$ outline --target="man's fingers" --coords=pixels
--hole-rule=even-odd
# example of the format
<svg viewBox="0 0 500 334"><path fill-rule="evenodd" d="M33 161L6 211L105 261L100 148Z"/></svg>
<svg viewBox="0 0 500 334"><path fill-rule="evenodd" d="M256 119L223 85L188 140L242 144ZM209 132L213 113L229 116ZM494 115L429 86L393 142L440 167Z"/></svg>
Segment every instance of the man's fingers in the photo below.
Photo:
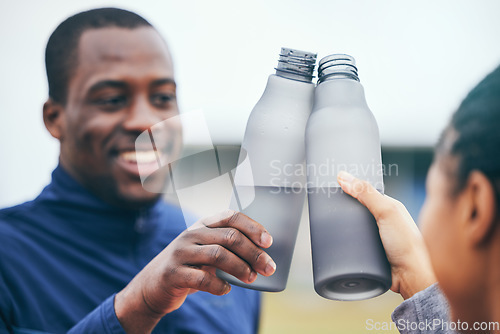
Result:
<svg viewBox="0 0 500 334"><path fill-rule="evenodd" d="M228 273L246 283L252 283L257 277L257 273L253 270L249 264L236 255L220 245L213 244L211 245L199 245L196 258L190 264L197 266L208 266L216 268Z"/></svg>
<svg viewBox="0 0 500 334"><path fill-rule="evenodd" d="M260 248L255 245L245 234L234 228L225 227L223 228L210 228L200 229L200 233L197 231L192 231L185 236L191 240L191 243L198 245L194 252L186 259L190 264L199 265L207 265L216 267L244 281L252 280L249 276L253 270L265 276L268 276L275 272L276 265L269 255Z"/></svg>
<svg viewBox="0 0 500 334"><path fill-rule="evenodd" d="M179 282L178 287L184 289L191 289L203 291L216 295L222 295L226 294L231 290L231 286L227 282L208 272L207 271L192 267L184 267L183 270L178 273Z"/></svg>
<svg viewBox="0 0 500 334"><path fill-rule="evenodd" d="M264 227L247 216L238 212L228 210L220 214L203 219L194 224L184 236L192 244L196 244L198 248L190 251L190 255L183 260L184 263L197 266L210 266L215 267L232 275L245 282L252 283L256 278L258 273L265 276L271 276L276 271L276 264L267 253L259 247L268 248L272 243L272 238Z"/></svg>
<svg viewBox="0 0 500 334"><path fill-rule="evenodd" d="M190 229L194 229L202 227L215 228L231 227L238 230L254 243L260 247L267 248L271 246L272 242L272 237L263 226L242 213L231 210L227 210L220 214L202 219L193 225Z"/></svg>

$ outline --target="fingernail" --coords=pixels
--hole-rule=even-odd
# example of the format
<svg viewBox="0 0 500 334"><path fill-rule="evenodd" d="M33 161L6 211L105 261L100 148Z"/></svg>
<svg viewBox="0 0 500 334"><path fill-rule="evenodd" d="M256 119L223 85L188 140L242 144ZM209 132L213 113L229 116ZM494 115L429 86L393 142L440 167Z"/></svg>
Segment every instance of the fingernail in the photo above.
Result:
<svg viewBox="0 0 500 334"><path fill-rule="evenodd" d="M261 239L260 240L261 246L266 248L272 245L273 239L271 235L267 232L263 232L261 235Z"/></svg>
<svg viewBox="0 0 500 334"><path fill-rule="evenodd" d="M274 261L273 260L269 260L266 266L264 271L267 276L268 274L268 276L274 273L276 269L276 265Z"/></svg>
<svg viewBox="0 0 500 334"><path fill-rule="evenodd" d="M254 282L257 277L257 273L255 271L251 271L250 275L249 276L249 281L250 283Z"/></svg>
<svg viewBox="0 0 500 334"><path fill-rule="evenodd" d="M340 171L337 176L338 181L350 184L351 183L355 180L355 177L351 174L345 171Z"/></svg>
<svg viewBox="0 0 500 334"><path fill-rule="evenodd" d="M231 285L228 283L226 283L225 292L224 290L224 295L229 293L231 290Z"/></svg>

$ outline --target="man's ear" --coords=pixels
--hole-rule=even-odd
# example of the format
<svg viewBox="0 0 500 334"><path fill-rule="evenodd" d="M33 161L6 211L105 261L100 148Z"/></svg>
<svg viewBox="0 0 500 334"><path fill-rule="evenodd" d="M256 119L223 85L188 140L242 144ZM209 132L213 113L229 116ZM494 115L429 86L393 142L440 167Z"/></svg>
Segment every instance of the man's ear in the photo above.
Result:
<svg viewBox="0 0 500 334"><path fill-rule="evenodd" d="M497 212L495 191L493 186L489 179L480 171L472 171L469 176L466 187L465 192L470 203L471 204L466 206L469 208L468 213L468 218L466 224L466 228L467 238L473 246L479 246L487 242L493 233L496 223Z"/></svg>
<svg viewBox="0 0 500 334"><path fill-rule="evenodd" d="M52 136L60 141L63 140L64 128L64 116L65 118L63 106L59 103L53 101L51 97L43 104L43 120L46 127Z"/></svg>

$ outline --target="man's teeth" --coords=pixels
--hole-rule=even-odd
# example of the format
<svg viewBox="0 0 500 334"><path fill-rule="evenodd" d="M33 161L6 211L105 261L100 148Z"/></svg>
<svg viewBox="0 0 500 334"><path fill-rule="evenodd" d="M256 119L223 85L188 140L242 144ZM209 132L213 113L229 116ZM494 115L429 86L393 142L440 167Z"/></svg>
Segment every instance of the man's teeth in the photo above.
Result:
<svg viewBox="0 0 500 334"><path fill-rule="evenodd" d="M154 162L157 162L157 158L155 150L150 150L146 151L129 151L120 153L120 158L128 162L132 162L136 163L143 164Z"/></svg>

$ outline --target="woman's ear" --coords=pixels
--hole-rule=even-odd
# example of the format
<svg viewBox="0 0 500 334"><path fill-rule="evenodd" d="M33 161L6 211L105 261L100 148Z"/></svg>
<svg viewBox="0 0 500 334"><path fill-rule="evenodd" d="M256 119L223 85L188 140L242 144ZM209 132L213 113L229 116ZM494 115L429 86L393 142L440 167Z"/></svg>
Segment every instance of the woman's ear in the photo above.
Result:
<svg viewBox="0 0 500 334"><path fill-rule="evenodd" d="M496 222L497 213L495 192L492 184L488 178L480 171L472 171L469 176L465 191L470 202L468 213L468 219L465 225L465 231L467 234L467 238L471 243L472 246L479 246L488 241L493 232Z"/></svg>
<svg viewBox="0 0 500 334"><path fill-rule="evenodd" d="M61 141L63 140L64 128L64 110L63 106L59 103L55 102L50 98L43 104L43 120L45 125L47 129L53 137Z"/></svg>

